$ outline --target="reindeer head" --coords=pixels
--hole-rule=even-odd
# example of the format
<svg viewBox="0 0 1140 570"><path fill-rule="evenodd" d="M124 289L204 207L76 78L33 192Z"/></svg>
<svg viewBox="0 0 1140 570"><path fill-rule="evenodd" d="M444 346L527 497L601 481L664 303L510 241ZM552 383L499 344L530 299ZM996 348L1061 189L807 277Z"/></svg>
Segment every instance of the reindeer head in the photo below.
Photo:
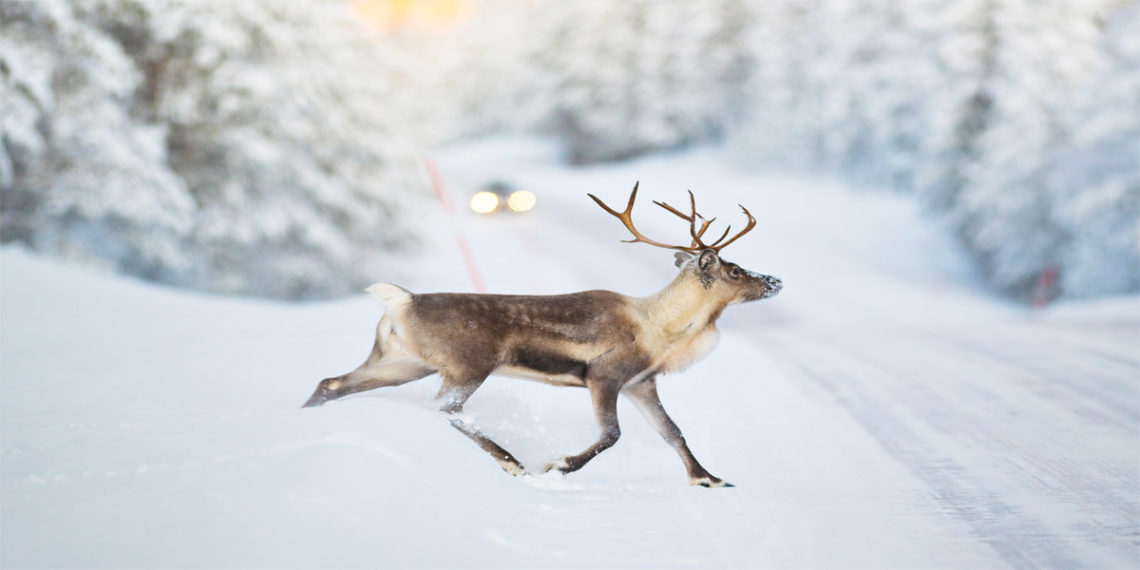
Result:
<svg viewBox="0 0 1140 570"><path fill-rule="evenodd" d="M720 257L720 251L754 228L757 221L746 208L740 206L747 217L747 226L729 239L730 225L717 240L707 245L701 238L716 218L706 219L696 211L694 194L690 191L690 214L686 214L662 202L653 203L689 222L691 242L688 246L666 244L647 238L635 228L631 216L639 185L635 183L625 211L619 212L609 207L593 194L587 194L603 209L620 220L633 235L634 239L624 241L628 243L641 242L663 248L676 250L676 263L683 271L692 273L706 290L724 300L725 304L734 304L762 299L774 296L782 289L782 282L779 278L749 271Z"/></svg>

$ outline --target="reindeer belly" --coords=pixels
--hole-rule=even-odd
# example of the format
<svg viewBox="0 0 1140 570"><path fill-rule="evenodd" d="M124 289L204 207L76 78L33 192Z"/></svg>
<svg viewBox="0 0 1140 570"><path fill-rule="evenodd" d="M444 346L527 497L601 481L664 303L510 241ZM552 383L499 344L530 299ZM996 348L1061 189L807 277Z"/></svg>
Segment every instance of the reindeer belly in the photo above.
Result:
<svg viewBox="0 0 1140 570"><path fill-rule="evenodd" d="M586 360L578 358L572 351L519 346L513 349L503 365L497 367L494 373L513 377L539 381L549 384L563 386L584 386L587 367Z"/></svg>
<svg viewBox="0 0 1140 570"><path fill-rule="evenodd" d="M538 381L547 384L558 386L586 387L585 381L580 377L569 374L552 374L527 368L515 366L501 366L494 371L493 374L528 380Z"/></svg>

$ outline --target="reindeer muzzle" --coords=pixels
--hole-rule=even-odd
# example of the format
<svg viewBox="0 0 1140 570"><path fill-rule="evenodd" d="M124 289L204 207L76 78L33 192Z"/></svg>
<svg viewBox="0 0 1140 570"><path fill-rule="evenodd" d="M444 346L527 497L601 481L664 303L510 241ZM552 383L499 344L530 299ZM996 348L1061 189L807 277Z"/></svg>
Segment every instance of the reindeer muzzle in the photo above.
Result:
<svg viewBox="0 0 1140 570"><path fill-rule="evenodd" d="M778 294L782 290L783 284L780 278L772 276L764 276L763 278L768 288L768 292L765 296L765 298L772 297Z"/></svg>

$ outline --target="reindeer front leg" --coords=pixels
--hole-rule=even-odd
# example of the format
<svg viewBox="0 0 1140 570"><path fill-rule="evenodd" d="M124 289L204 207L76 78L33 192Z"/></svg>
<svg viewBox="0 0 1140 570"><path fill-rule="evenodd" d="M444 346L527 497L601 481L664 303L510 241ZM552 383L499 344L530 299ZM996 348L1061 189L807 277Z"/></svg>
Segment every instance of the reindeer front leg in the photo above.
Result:
<svg viewBox="0 0 1140 570"><path fill-rule="evenodd" d="M621 433L617 415L617 399L620 392L620 382L598 379L588 379L586 383L590 393L597 421L602 431L599 440L584 451L577 455L564 457L552 463L546 467L546 471L557 470L563 473L569 473L580 469L588 462L603 451L613 446L618 440Z"/></svg>
<svg viewBox="0 0 1140 570"><path fill-rule="evenodd" d="M659 433L680 455L687 469L691 484L707 487L732 487L733 485L713 476L701 466L689 448L680 430L665 411L657 393L655 377L651 376L641 381L626 386L624 391L634 402L643 414Z"/></svg>

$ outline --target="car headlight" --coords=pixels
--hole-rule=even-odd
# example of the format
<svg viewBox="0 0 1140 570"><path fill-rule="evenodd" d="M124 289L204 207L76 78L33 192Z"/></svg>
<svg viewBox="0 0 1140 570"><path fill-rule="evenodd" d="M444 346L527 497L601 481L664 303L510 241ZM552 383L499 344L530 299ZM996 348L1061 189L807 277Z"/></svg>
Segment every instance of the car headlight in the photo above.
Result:
<svg viewBox="0 0 1140 570"><path fill-rule="evenodd" d="M493 212L499 208L499 198L495 193L487 191L480 191L473 195L470 201L470 206L473 211L480 214L488 214Z"/></svg>
<svg viewBox="0 0 1140 570"><path fill-rule="evenodd" d="M507 205L509 209L515 212L525 212L530 210L536 205L536 198L534 194L528 191L521 190L511 193L507 200Z"/></svg>

